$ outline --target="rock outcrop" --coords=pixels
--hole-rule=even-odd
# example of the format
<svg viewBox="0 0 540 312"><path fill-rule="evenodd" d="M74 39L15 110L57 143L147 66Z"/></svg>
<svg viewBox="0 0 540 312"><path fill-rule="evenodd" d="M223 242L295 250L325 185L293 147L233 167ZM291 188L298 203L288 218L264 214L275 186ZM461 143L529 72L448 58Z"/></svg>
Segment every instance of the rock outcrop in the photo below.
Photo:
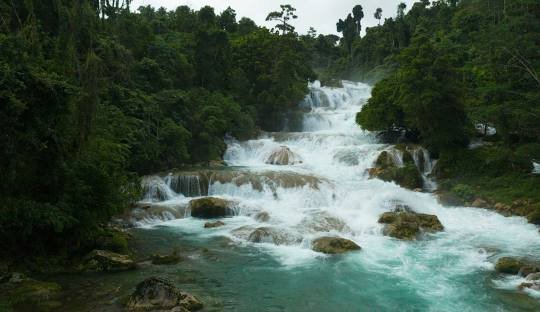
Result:
<svg viewBox="0 0 540 312"><path fill-rule="evenodd" d="M195 199L190 201L191 216L193 217L207 219L224 217L234 215L234 211L232 208L234 205L234 203L230 201L224 199L212 197L204 197L206 198Z"/></svg>
<svg viewBox="0 0 540 312"><path fill-rule="evenodd" d="M178 263L183 260L181 256L180 256L178 251L174 251L174 252L168 255L161 255L157 254L152 256L151 259L152 264L157 265L173 265Z"/></svg>
<svg viewBox="0 0 540 312"><path fill-rule="evenodd" d="M157 277L151 277L138 284L134 292L129 298L126 304L126 311L131 312L162 311L175 311L179 312L188 311L197 311L203 309L203 303L190 294L183 292L175 286L170 280Z"/></svg>
<svg viewBox="0 0 540 312"><path fill-rule="evenodd" d="M120 271L134 269L136 266L135 262L128 256L104 250L94 250L85 256L83 264L79 267L81 271Z"/></svg>
<svg viewBox="0 0 540 312"><path fill-rule="evenodd" d="M540 272L540 265L537 263L512 257L502 257L497 260L495 267L496 272L506 274L516 275L520 275L524 277Z"/></svg>
<svg viewBox="0 0 540 312"><path fill-rule="evenodd" d="M269 227L259 227L250 233L248 237L248 241L256 243L269 243L277 245L289 245L298 243L303 239L299 236L288 232L281 229Z"/></svg>
<svg viewBox="0 0 540 312"><path fill-rule="evenodd" d="M362 248L354 242L350 240L344 238L336 237L320 237L313 241L312 249L317 252L328 254L340 254L352 251L360 250Z"/></svg>
<svg viewBox="0 0 540 312"><path fill-rule="evenodd" d="M421 174L416 166L412 157L408 151L404 151L401 160L397 160L395 156L391 154L387 151L383 151L378 157L375 163L375 167L368 170L370 178L378 178L387 182L394 182L402 187L413 190L423 187L423 180Z"/></svg>
<svg viewBox="0 0 540 312"><path fill-rule="evenodd" d="M293 152L286 146L281 146L273 151L269 156L266 161L267 164L278 165L290 165L301 164L302 160L300 156Z"/></svg>
<svg viewBox="0 0 540 312"><path fill-rule="evenodd" d="M379 219L379 223L385 224L383 234L389 236L400 239L411 240L415 239L423 232L434 233L444 229L437 216L433 215L417 213L414 212L409 209L404 209L391 212L387 212L382 214Z"/></svg>

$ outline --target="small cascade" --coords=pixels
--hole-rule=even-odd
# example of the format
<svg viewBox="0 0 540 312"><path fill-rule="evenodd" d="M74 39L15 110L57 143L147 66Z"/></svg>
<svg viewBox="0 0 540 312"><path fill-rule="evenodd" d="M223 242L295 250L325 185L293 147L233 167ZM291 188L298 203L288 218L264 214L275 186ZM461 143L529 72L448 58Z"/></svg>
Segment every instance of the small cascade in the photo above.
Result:
<svg viewBox="0 0 540 312"><path fill-rule="evenodd" d="M533 167L532 174L540 174L540 163L534 162L533 163Z"/></svg>
<svg viewBox="0 0 540 312"><path fill-rule="evenodd" d="M430 155L428 150L420 146L415 146L411 148L409 146L408 149L412 156L416 166L421 174L424 182L424 188L428 191L435 191L437 188L437 184L430 176L436 163L436 160L433 160Z"/></svg>
<svg viewBox="0 0 540 312"><path fill-rule="evenodd" d="M143 202L158 202L170 200L178 196L170 187L170 179L163 178L158 176L147 176L142 178L141 185L144 193Z"/></svg>
<svg viewBox="0 0 540 312"><path fill-rule="evenodd" d="M191 174L186 174L175 175L169 174L165 179L168 183L171 189L173 189L176 193L184 195L186 197L197 197L205 195L204 193L200 176L196 174Z"/></svg>

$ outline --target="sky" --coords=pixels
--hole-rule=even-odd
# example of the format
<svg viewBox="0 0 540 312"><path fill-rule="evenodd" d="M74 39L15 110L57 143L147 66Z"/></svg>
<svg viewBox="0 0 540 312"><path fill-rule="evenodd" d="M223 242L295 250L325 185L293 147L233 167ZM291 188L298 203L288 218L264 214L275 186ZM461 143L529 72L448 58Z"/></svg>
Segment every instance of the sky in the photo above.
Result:
<svg viewBox="0 0 540 312"><path fill-rule="evenodd" d="M386 18L395 16L398 3L405 2L409 7L416 1L412 0L307 0L134 0L132 4L132 8L137 8L141 5L151 5L156 8L163 7L172 10L181 5L188 5L193 9L197 10L206 5L214 7L217 14L230 6L237 12L237 20L245 16L254 20L258 25L262 25L270 28L275 24L265 22L265 18L269 12L279 10L279 4L290 4L297 9L297 14L299 18L293 22L297 32L304 35L310 27L314 27L318 33L327 34L337 34L336 29L336 23L340 18L344 19L352 10L355 5L359 4L363 6L365 18L362 21L363 28L377 25L378 22L373 15L377 7L383 8L383 17L382 22Z"/></svg>

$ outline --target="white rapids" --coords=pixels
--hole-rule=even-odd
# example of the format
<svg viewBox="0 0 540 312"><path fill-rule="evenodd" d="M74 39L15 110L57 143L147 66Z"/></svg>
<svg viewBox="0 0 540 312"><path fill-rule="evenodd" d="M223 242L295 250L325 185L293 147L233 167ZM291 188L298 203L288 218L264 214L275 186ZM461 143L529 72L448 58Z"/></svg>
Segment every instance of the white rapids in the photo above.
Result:
<svg viewBox="0 0 540 312"><path fill-rule="evenodd" d="M172 227L182 227L185 232L206 237L210 235L230 237L236 244L253 246L272 255L286 267L308 265L327 257L310 250L312 240L318 237L332 235L351 239L363 248L349 257L351 261L355 261L366 270L399 278L417 289L419 295L434 303L438 300L452 301L456 310L460 307L460 298L471 291L457 283L464 275L492 271L496 259L504 255L540 257L540 240L537 226L528 224L524 218L503 216L484 209L461 207L442 207L433 194L410 191L395 184L369 178L367 172L382 150L392 150L391 146L379 143L373 133L361 130L355 122L355 117L371 94L371 87L365 84L343 81L343 88L321 87L319 83L310 84L311 93L301 105L311 108L311 112L305 114L303 125L304 131L295 133L267 133L257 139L244 142L230 141L224 159L230 167L248 171L253 174L271 171L320 178L322 182L315 187L308 185L290 187L272 186L272 180L268 178L262 187L255 187L251 184L228 183L223 181L209 181L208 195L238 201L237 216L225 219L226 226L211 230L203 229L204 221L188 217L160 224ZM392 209L395 203L406 204L418 212L437 215L444 227L444 231L413 242L400 241L382 235L382 227L377 221L381 214ZM273 151L284 146L301 158L303 162L284 166L266 164ZM240 232L259 227L274 228L280 238L260 243L252 243ZM166 198L159 204L185 206L191 198L168 190L164 194ZM427 190L436 186L426 177L433 165L426 153L423 166ZM515 281L502 279L493 275L493 288L511 287ZM270 217L258 220L255 216L263 210Z"/></svg>

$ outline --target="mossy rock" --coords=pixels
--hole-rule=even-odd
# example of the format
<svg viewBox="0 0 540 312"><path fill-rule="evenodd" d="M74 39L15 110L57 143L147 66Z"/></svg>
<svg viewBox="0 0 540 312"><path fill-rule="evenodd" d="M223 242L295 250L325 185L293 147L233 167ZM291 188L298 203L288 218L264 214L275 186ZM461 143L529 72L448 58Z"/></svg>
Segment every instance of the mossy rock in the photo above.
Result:
<svg viewBox="0 0 540 312"><path fill-rule="evenodd" d="M193 217L205 219L219 218L234 215L234 210L230 207L234 204L228 200L212 197L206 197L204 198L197 199L190 201L191 215Z"/></svg>
<svg viewBox="0 0 540 312"><path fill-rule="evenodd" d="M382 151L376 160L375 165L377 166L376 167L384 169L396 167L396 165L393 159L391 154L386 151Z"/></svg>
<svg viewBox="0 0 540 312"><path fill-rule="evenodd" d="M57 300L61 290L61 286L55 283L35 280L24 276L21 278L12 278L10 282L3 283L0 287L0 311L24 311L59 311L61 303Z"/></svg>
<svg viewBox="0 0 540 312"><path fill-rule="evenodd" d="M393 212L387 212L382 214L379 219L379 223L385 224L383 234L392 237L400 239L411 240L416 239L418 235L422 232L434 233L435 232L441 231L445 228L443 226L435 215L417 213L410 211L395 211Z"/></svg>
<svg viewBox="0 0 540 312"><path fill-rule="evenodd" d="M217 221L213 222L207 222L204 224L204 228L217 228L225 225L225 223L221 221Z"/></svg>
<svg viewBox="0 0 540 312"><path fill-rule="evenodd" d="M314 251L323 253L328 254L340 254L352 251L361 250L361 247L354 242L350 240L344 238L336 237L321 237L313 240L313 247L312 247Z"/></svg>
<svg viewBox="0 0 540 312"><path fill-rule="evenodd" d="M96 249L105 250L109 250L118 253L125 254L129 253L129 242L131 235L127 232L118 229L112 228L104 228L99 235L96 242Z"/></svg>
<svg viewBox="0 0 540 312"><path fill-rule="evenodd" d="M168 279L156 277L151 277L138 284L133 294L128 298L125 311L132 312L161 311L197 311L203 309L203 303L190 294L183 292L179 289Z"/></svg>
<svg viewBox="0 0 540 312"><path fill-rule="evenodd" d="M422 177L419 172L415 165L409 164L403 167L393 167L385 169L378 173L377 173L376 177L384 181L389 182L394 182L402 187L413 190L419 188L423 188L423 182Z"/></svg>
<svg viewBox="0 0 540 312"><path fill-rule="evenodd" d="M528 222L529 222L536 225L540 225L540 210L537 210L527 216L527 218Z"/></svg>
<svg viewBox="0 0 540 312"><path fill-rule="evenodd" d="M525 264L523 261L515 258L509 257L503 257L499 259L498 260L495 266L495 270L499 273L509 274L516 275L518 274L520 270Z"/></svg>
<svg viewBox="0 0 540 312"><path fill-rule="evenodd" d="M94 250L84 257L84 262L79 268L80 271L92 272L107 271L120 271L134 269L136 266L135 262L127 255L120 254L109 251L101 250Z"/></svg>

